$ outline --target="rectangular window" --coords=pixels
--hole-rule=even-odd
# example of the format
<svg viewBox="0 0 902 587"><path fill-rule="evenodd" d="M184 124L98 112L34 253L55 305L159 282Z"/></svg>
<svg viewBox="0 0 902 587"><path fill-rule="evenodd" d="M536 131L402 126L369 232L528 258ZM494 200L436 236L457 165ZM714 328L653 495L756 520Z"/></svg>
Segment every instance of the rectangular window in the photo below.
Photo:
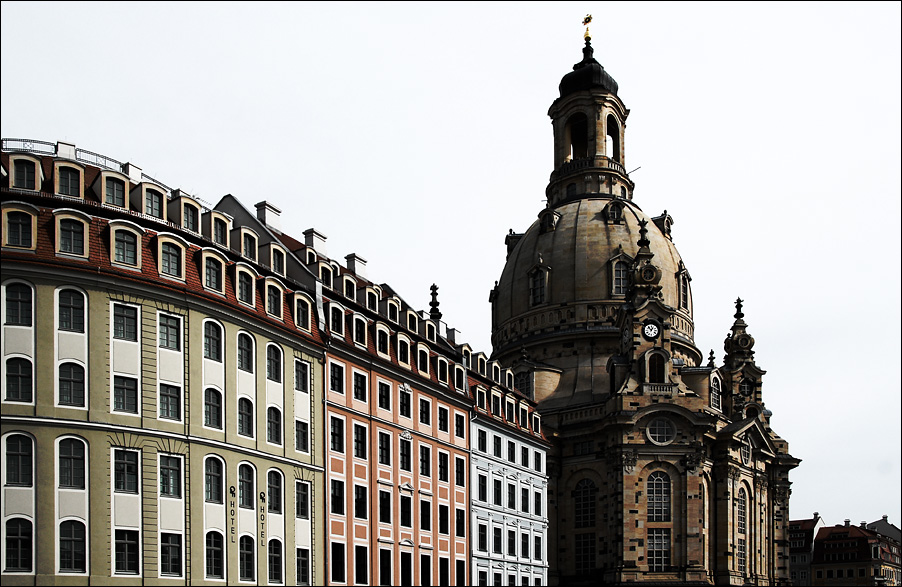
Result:
<svg viewBox="0 0 902 587"><path fill-rule="evenodd" d="M461 487L465 486L465 468L466 470L465 459L457 457L455 459L455 485Z"/></svg>
<svg viewBox="0 0 902 587"><path fill-rule="evenodd" d="M477 549L483 552L487 552L488 548L487 527L485 524L479 524L478 529L478 538Z"/></svg>
<svg viewBox="0 0 902 587"><path fill-rule="evenodd" d="M161 455L159 463L160 487L160 492L161 496L177 498L181 498L181 460L177 457Z"/></svg>
<svg viewBox="0 0 902 587"><path fill-rule="evenodd" d="M429 447L420 445L420 475L427 477L431 476L431 450Z"/></svg>
<svg viewBox="0 0 902 587"><path fill-rule="evenodd" d="M360 519L367 519L368 489L366 486L354 485L354 517Z"/></svg>
<svg viewBox="0 0 902 587"><path fill-rule="evenodd" d="M295 361L295 390L304 393L309 393L310 376L309 373L309 364L302 361Z"/></svg>
<svg viewBox="0 0 902 587"><path fill-rule="evenodd" d="M460 509L456 509L455 528L455 535L458 537L466 537L466 513L464 509Z"/></svg>
<svg viewBox="0 0 902 587"><path fill-rule="evenodd" d="M534 493L534 514L538 516L542 516L543 507L543 503L542 494L539 490Z"/></svg>
<svg viewBox="0 0 902 587"><path fill-rule="evenodd" d="M408 472L412 470L411 455L411 441L403 439L399 440L399 446L400 462L399 460L400 469Z"/></svg>
<svg viewBox="0 0 902 587"><path fill-rule="evenodd" d="M514 442L508 440L507 447L507 457L508 461L512 463L516 463L516 446Z"/></svg>
<svg viewBox="0 0 902 587"><path fill-rule="evenodd" d="M138 242L137 238L133 233L123 230L116 230L114 238L114 262L130 265L137 265L137 250Z"/></svg>
<svg viewBox="0 0 902 587"><path fill-rule="evenodd" d="M420 587L431 587L432 581L431 556L426 554L421 554L420 571Z"/></svg>
<svg viewBox="0 0 902 587"><path fill-rule="evenodd" d="M502 441L500 437L493 435L493 455L497 458L501 458L502 446Z"/></svg>
<svg viewBox="0 0 902 587"><path fill-rule="evenodd" d="M296 484L296 518L309 519L310 483L297 481Z"/></svg>
<svg viewBox="0 0 902 587"><path fill-rule="evenodd" d="M387 549L379 549L379 585L389 587L394 583L392 571L392 551Z"/></svg>
<svg viewBox="0 0 902 587"><path fill-rule="evenodd" d="M430 425L431 419L431 402L425 399L420 398L419 403L419 420L422 424L426 425Z"/></svg>
<svg viewBox="0 0 902 587"><path fill-rule="evenodd" d="M354 455L356 458L367 459L367 431L365 427L354 423Z"/></svg>
<svg viewBox="0 0 902 587"><path fill-rule="evenodd" d="M659 572L668 571L670 566L670 529L666 528L653 528L648 530L648 558L649 570L653 572ZM744 572L742 556L740 556L740 572ZM744 540L739 539L740 547L744 547Z"/></svg>
<svg viewBox="0 0 902 587"><path fill-rule="evenodd" d="M443 481L447 482L449 478L449 454L442 452L438 452L438 473L439 481Z"/></svg>
<svg viewBox="0 0 902 587"><path fill-rule="evenodd" d="M138 574L140 569L139 564L139 535L138 531L130 530L115 530L115 574Z"/></svg>
<svg viewBox="0 0 902 587"><path fill-rule="evenodd" d="M431 502L423 500L421 500L420 525L420 530L431 531Z"/></svg>
<svg viewBox="0 0 902 587"><path fill-rule="evenodd" d="M368 550L367 546L357 545L355 547L355 583L361 585L368 585Z"/></svg>
<svg viewBox="0 0 902 587"><path fill-rule="evenodd" d="M391 452L391 438L389 434L384 432L378 432L378 456L379 464L388 465L392 464L390 456Z"/></svg>
<svg viewBox="0 0 902 587"><path fill-rule="evenodd" d="M391 523L392 519L391 510L392 498L390 492L379 490L379 523Z"/></svg>
<svg viewBox="0 0 902 587"><path fill-rule="evenodd" d="M529 449L526 447L521 447L521 464L524 468L529 466Z"/></svg>
<svg viewBox="0 0 902 587"><path fill-rule="evenodd" d="M337 393L344 394L344 367L335 363L330 363L330 390Z"/></svg>
<svg viewBox="0 0 902 587"><path fill-rule="evenodd" d="M177 386L166 384L160 384L159 397L159 418L164 419L180 420L180 399L181 389Z"/></svg>
<svg viewBox="0 0 902 587"><path fill-rule="evenodd" d="M407 418L411 418L411 393L403 389L399 392L400 402L400 415Z"/></svg>
<svg viewBox="0 0 902 587"><path fill-rule="evenodd" d="M533 556L535 560L540 561L542 560L542 539L539 535L534 538L534 547Z"/></svg>
<svg viewBox="0 0 902 587"><path fill-rule="evenodd" d="M331 566L332 582L337 583L344 583L346 575L345 552L345 545L334 541L331 545Z"/></svg>
<svg viewBox="0 0 902 587"><path fill-rule="evenodd" d="M493 482L493 501L494 505L498 506L502 506L502 484L501 480L495 479Z"/></svg>
<svg viewBox="0 0 902 587"><path fill-rule="evenodd" d="M574 551L576 574L585 574L595 570L595 559L596 543L595 533L583 533L574 535ZM651 559L650 550L649 552L649 560Z"/></svg>
<svg viewBox="0 0 902 587"><path fill-rule="evenodd" d="M412 527L412 497L402 495L400 498L400 526L409 528Z"/></svg>
<svg viewBox="0 0 902 587"><path fill-rule="evenodd" d="M178 351L180 348L179 334L180 328L180 321L177 317L161 314L159 317L159 347Z"/></svg>
<svg viewBox="0 0 902 587"><path fill-rule="evenodd" d="M534 451L534 469L538 472L542 472L542 453L538 451Z"/></svg>
<svg viewBox="0 0 902 587"><path fill-rule="evenodd" d="M449 412L447 408L439 406L438 411L438 427L440 431L444 432L448 432L449 420Z"/></svg>
<svg viewBox="0 0 902 587"><path fill-rule="evenodd" d="M388 383L380 381L378 384L378 406L380 409L389 410L391 409L391 387Z"/></svg>
<svg viewBox="0 0 902 587"><path fill-rule="evenodd" d="M134 451L120 450L114 450L114 491L118 493L138 493L138 453Z"/></svg>
<svg viewBox="0 0 902 587"><path fill-rule="evenodd" d="M455 414L455 436L459 438L465 438L465 419L464 415L460 414Z"/></svg>
<svg viewBox="0 0 902 587"><path fill-rule="evenodd" d="M529 490L526 488L521 488L521 512L525 513L529 513Z"/></svg>
<svg viewBox="0 0 902 587"><path fill-rule="evenodd" d="M355 400L366 401L367 397L367 378L364 374L355 372L353 375L353 396Z"/></svg>
<svg viewBox="0 0 902 587"><path fill-rule="evenodd" d="M305 453L309 452L309 426L307 422L296 420L295 430L296 444L296 451Z"/></svg>
<svg viewBox="0 0 902 587"><path fill-rule="evenodd" d="M487 477L482 474L478 474L478 500L483 502L487 501Z"/></svg>
<svg viewBox="0 0 902 587"><path fill-rule="evenodd" d="M331 494L331 506L330 511L334 514L344 515L345 511L344 482L337 480L331 480L330 484Z"/></svg>
<svg viewBox="0 0 902 587"><path fill-rule="evenodd" d="M482 452L487 452L487 435L486 431L482 430L478 430L478 450Z"/></svg>
<svg viewBox="0 0 902 587"><path fill-rule="evenodd" d="M60 221L59 230L60 228L60 238L59 247L61 252L70 253L77 255L84 255L84 224L78 221L65 219Z"/></svg>
<svg viewBox="0 0 902 587"><path fill-rule="evenodd" d="M503 549L502 538L502 529L494 526L493 531L493 553L498 554L502 554Z"/></svg>
<svg viewBox="0 0 902 587"><path fill-rule="evenodd" d="M525 558L529 558L529 551L530 547L529 540L529 533L521 533L521 547L520 556Z"/></svg>
<svg viewBox="0 0 902 587"><path fill-rule="evenodd" d="M302 586L310 586L310 551L306 548L296 548L297 555L296 562L297 585Z"/></svg>
<svg viewBox="0 0 902 587"><path fill-rule="evenodd" d="M445 505L439 505L439 534L450 534L450 511L449 506Z"/></svg>
<svg viewBox="0 0 902 587"><path fill-rule="evenodd" d="M137 399L137 379L118 376L114 376L114 400L113 407L114 411L138 414Z"/></svg>
<svg viewBox="0 0 902 587"><path fill-rule="evenodd" d="M330 446L332 451L339 453L344 453L344 421L335 417L331 417L330 424Z"/></svg>
<svg viewBox="0 0 902 587"><path fill-rule="evenodd" d="M512 484L507 484L507 507L510 509L516 509L516 487Z"/></svg>
<svg viewBox="0 0 902 587"><path fill-rule="evenodd" d="M158 218L162 218L162 194L152 190L146 190L145 214Z"/></svg>
<svg viewBox="0 0 902 587"><path fill-rule="evenodd" d="M111 178L107 178L105 182L106 192L106 203L124 208L125 202L125 189L124 182L120 180Z"/></svg>

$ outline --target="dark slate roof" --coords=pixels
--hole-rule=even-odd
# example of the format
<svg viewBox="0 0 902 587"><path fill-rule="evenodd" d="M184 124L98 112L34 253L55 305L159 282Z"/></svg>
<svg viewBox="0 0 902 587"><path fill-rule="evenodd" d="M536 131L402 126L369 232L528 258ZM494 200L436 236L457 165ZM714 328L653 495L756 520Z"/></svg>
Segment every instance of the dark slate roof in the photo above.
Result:
<svg viewBox="0 0 902 587"><path fill-rule="evenodd" d="M595 88L600 88L616 95L618 90L618 84L597 60L593 56L594 50L591 45L591 37L586 37L586 43L583 49L583 60L573 66L573 71L565 75L562 79L559 86L560 96L564 97L570 94Z"/></svg>

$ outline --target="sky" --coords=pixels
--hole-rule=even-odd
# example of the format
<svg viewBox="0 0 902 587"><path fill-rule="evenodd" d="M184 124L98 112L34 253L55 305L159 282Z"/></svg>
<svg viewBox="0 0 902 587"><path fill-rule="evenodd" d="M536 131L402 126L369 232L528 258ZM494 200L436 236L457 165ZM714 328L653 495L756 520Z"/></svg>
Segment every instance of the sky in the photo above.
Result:
<svg viewBox="0 0 902 587"><path fill-rule="evenodd" d="M666 3L578 2L530 3L2 3L0 133L3 137L63 141L140 167L152 177L213 204L230 192L249 209L264 199L281 209L283 231L298 237L310 227L327 236L327 254L341 262L352 252L367 260L367 274L376 283L388 283L415 309L429 310L429 285L437 283L444 320L477 350L491 351L489 292L504 266L506 233L525 231L541 209L552 164L552 129L547 114L561 78L582 58L583 16L591 12L594 55L619 84L619 96L631 111L625 131L625 165L636 185L634 201L652 217L666 210L674 217L673 239L692 276L696 343L705 355L713 348L720 364L737 297L742 297L759 367L765 369L763 393L775 429L802 463L792 474L791 518L807 518L817 510L829 525L881 518L902 527L900 431L900 159L900 3Z"/></svg>

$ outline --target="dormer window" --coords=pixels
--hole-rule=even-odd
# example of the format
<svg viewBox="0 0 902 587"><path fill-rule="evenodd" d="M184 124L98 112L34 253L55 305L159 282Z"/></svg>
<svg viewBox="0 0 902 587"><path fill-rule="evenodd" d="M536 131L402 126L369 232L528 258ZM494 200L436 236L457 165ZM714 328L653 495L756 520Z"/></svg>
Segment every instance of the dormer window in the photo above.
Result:
<svg viewBox="0 0 902 587"><path fill-rule="evenodd" d="M409 342L405 339L399 338L398 343L398 362L406 365L409 364L409 348L410 350Z"/></svg>
<svg viewBox="0 0 902 587"><path fill-rule="evenodd" d="M375 311L377 310L378 300L377 295L373 292L367 292L366 297L366 304L368 309Z"/></svg>
<svg viewBox="0 0 902 587"><path fill-rule="evenodd" d="M448 366L447 362L443 359L439 358L437 362L438 368L438 372L437 376L440 382L447 382L448 372Z"/></svg>
<svg viewBox="0 0 902 587"><path fill-rule="evenodd" d="M436 337L436 329L433 323L427 323L426 331L428 340L435 342Z"/></svg>
<svg viewBox="0 0 902 587"><path fill-rule="evenodd" d="M227 246L227 224L222 218L213 218L213 240L217 245Z"/></svg>
<svg viewBox="0 0 902 587"><path fill-rule="evenodd" d="M285 270L285 256L283 252L277 249L273 248L271 252L272 252L272 270L277 273L284 274Z"/></svg>
<svg viewBox="0 0 902 587"><path fill-rule="evenodd" d="M145 193L145 214L162 219L163 217L162 207L163 201L163 195L158 191L151 189L147 189Z"/></svg>
<svg viewBox="0 0 902 587"><path fill-rule="evenodd" d="M36 167L35 162L23 159L15 159L13 164L14 170L14 182L13 187L21 189L35 190L36 182Z"/></svg>
<svg viewBox="0 0 902 587"><path fill-rule="evenodd" d="M354 322L354 342L361 345L365 346L367 344L366 329L366 322L363 318L355 317Z"/></svg>
<svg viewBox="0 0 902 587"><path fill-rule="evenodd" d="M710 403L711 407L719 411L721 410L722 399L721 392L721 385L719 379L714 378L711 383L711 390Z"/></svg>
<svg viewBox="0 0 902 587"><path fill-rule="evenodd" d="M56 192L60 195L72 197L82 197L81 176L81 171L73 167L59 165L57 168L57 188Z"/></svg>
<svg viewBox="0 0 902 587"><path fill-rule="evenodd" d="M246 271L239 270L237 274L237 297L240 302L252 306L254 305L254 280L251 274Z"/></svg>
<svg viewBox="0 0 902 587"><path fill-rule="evenodd" d="M484 358L480 357L478 361L478 370L479 374L485 376L486 374L486 361Z"/></svg>
<svg viewBox="0 0 902 587"><path fill-rule="evenodd" d="M295 320L297 327L306 330L310 330L310 316L311 304L306 298L298 297L295 304L296 308L296 315Z"/></svg>
<svg viewBox="0 0 902 587"><path fill-rule="evenodd" d="M346 298L354 300L356 292L356 285L353 280L347 278L344 282L344 294Z"/></svg>
<svg viewBox="0 0 902 587"><path fill-rule="evenodd" d="M418 361L417 365L419 371L428 374L429 370L429 351L421 347L418 351Z"/></svg>
<svg viewBox="0 0 902 587"><path fill-rule="evenodd" d="M455 389L460 390L465 390L465 385L466 377L465 372L463 368L459 366L455 366L454 371L454 377Z"/></svg>
<svg viewBox="0 0 902 587"><path fill-rule="evenodd" d="M628 267L626 263L622 261L615 261L613 269L614 276L613 283L613 295L626 295L628 288Z"/></svg>
<svg viewBox="0 0 902 587"><path fill-rule="evenodd" d="M162 242L160 246L160 272L165 275L178 278L182 278L182 248L172 242Z"/></svg>
<svg viewBox="0 0 902 587"><path fill-rule="evenodd" d="M688 312L690 307L690 301L689 278L686 273L682 273L679 277L680 290L680 308Z"/></svg>
<svg viewBox="0 0 902 587"><path fill-rule="evenodd" d="M252 235L244 232L242 239L242 252L243 256L256 262L257 252L257 239Z"/></svg>
<svg viewBox="0 0 902 587"><path fill-rule="evenodd" d="M397 323L399 320L399 308L395 302L388 302L388 316L390 321Z"/></svg>
<svg viewBox="0 0 902 587"><path fill-rule="evenodd" d="M546 300L546 274L544 269L540 268L536 268L530 273L529 278L530 290L529 288L530 302L532 306L543 304Z"/></svg>
<svg viewBox="0 0 902 587"><path fill-rule="evenodd" d="M470 368L471 364L471 353L468 349L464 349L462 354L464 367L469 368Z"/></svg>
<svg viewBox="0 0 902 587"><path fill-rule="evenodd" d="M389 355L389 332L383 327L377 327L377 343L376 345L378 353L385 355Z"/></svg>
<svg viewBox="0 0 902 587"><path fill-rule="evenodd" d="M306 254L306 264L310 265L316 262L316 255L314 251L308 250Z"/></svg>
<svg viewBox="0 0 902 587"><path fill-rule="evenodd" d="M408 329L414 332L417 332L417 319L416 315L412 313L408 313L407 321L408 323Z"/></svg>
<svg viewBox="0 0 902 587"><path fill-rule="evenodd" d="M522 393L528 396L532 396L532 378L530 372L522 372L516 374L514 378L514 387Z"/></svg>
<svg viewBox="0 0 902 587"><path fill-rule="evenodd" d="M609 207L608 216L609 220L616 222L622 218L622 212L620 206L613 205Z"/></svg>
<svg viewBox="0 0 902 587"><path fill-rule="evenodd" d="M217 258L207 254L205 257L204 267L205 279L205 287L212 290L219 292L223 291L223 263Z"/></svg>
<svg viewBox="0 0 902 587"><path fill-rule="evenodd" d="M279 319L282 319L282 290L277 286L273 284L269 284L267 287L267 313Z"/></svg>
<svg viewBox="0 0 902 587"><path fill-rule="evenodd" d="M35 241L33 236L35 224L35 216L22 210L8 210L4 209L3 214L6 226L3 232L3 246L8 246L27 249L33 248Z"/></svg>
<svg viewBox="0 0 902 587"><path fill-rule="evenodd" d="M492 368L492 378L496 383L500 383L500 368L496 363Z"/></svg>
<svg viewBox="0 0 902 587"><path fill-rule="evenodd" d="M183 227L187 230L194 232L198 232L198 222L199 214L198 209L194 206L187 203L183 205Z"/></svg>
<svg viewBox="0 0 902 587"><path fill-rule="evenodd" d="M78 256L86 256L85 241L86 225L84 221L72 218L62 218L58 220L58 239L57 248L58 252Z"/></svg>
<svg viewBox="0 0 902 587"><path fill-rule="evenodd" d="M334 333L344 336L344 312L342 308L337 306L333 306L330 310L330 330Z"/></svg>
<svg viewBox="0 0 902 587"><path fill-rule="evenodd" d="M111 177L107 177L105 180L105 202L111 205L121 207L125 207L125 182L119 179Z"/></svg>
<svg viewBox="0 0 902 587"><path fill-rule="evenodd" d="M514 380L513 375L511 372L507 372L506 375L506 386L511 389L515 388L514 387Z"/></svg>
<svg viewBox="0 0 902 587"><path fill-rule="evenodd" d="M320 278L324 287L331 289L332 287L332 272L330 267L326 266L322 266L320 270Z"/></svg>
<svg viewBox="0 0 902 587"><path fill-rule="evenodd" d="M652 353L648 359L648 383L665 383L665 359L660 353Z"/></svg>

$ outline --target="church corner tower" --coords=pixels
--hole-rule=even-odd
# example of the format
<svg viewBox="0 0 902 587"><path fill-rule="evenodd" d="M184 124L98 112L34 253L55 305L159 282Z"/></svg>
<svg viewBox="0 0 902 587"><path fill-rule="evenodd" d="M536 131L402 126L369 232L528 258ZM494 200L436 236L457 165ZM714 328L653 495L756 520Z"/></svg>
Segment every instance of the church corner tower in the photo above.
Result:
<svg viewBox="0 0 902 587"><path fill-rule="evenodd" d="M524 233L508 233L506 264L491 294L493 359L514 371L518 387L538 402L547 435L554 442L548 456L549 578L550 584L585 585L637 582L709 585L788 584L788 551L783 534L788 523L789 471L801 462L789 455L787 443L773 432L761 390L764 371L755 364L752 339L738 299L734 323L726 340L723 366L716 366L713 351L707 361L695 344L691 277L671 238L672 217L666 212L650 218L633 200L634 185L625 169L625 128L629 110L618 95L617 83L596 59L587 29L582 59L564 76L548 113L553 125L554 166L546 191L547 205Z"/></svg>

